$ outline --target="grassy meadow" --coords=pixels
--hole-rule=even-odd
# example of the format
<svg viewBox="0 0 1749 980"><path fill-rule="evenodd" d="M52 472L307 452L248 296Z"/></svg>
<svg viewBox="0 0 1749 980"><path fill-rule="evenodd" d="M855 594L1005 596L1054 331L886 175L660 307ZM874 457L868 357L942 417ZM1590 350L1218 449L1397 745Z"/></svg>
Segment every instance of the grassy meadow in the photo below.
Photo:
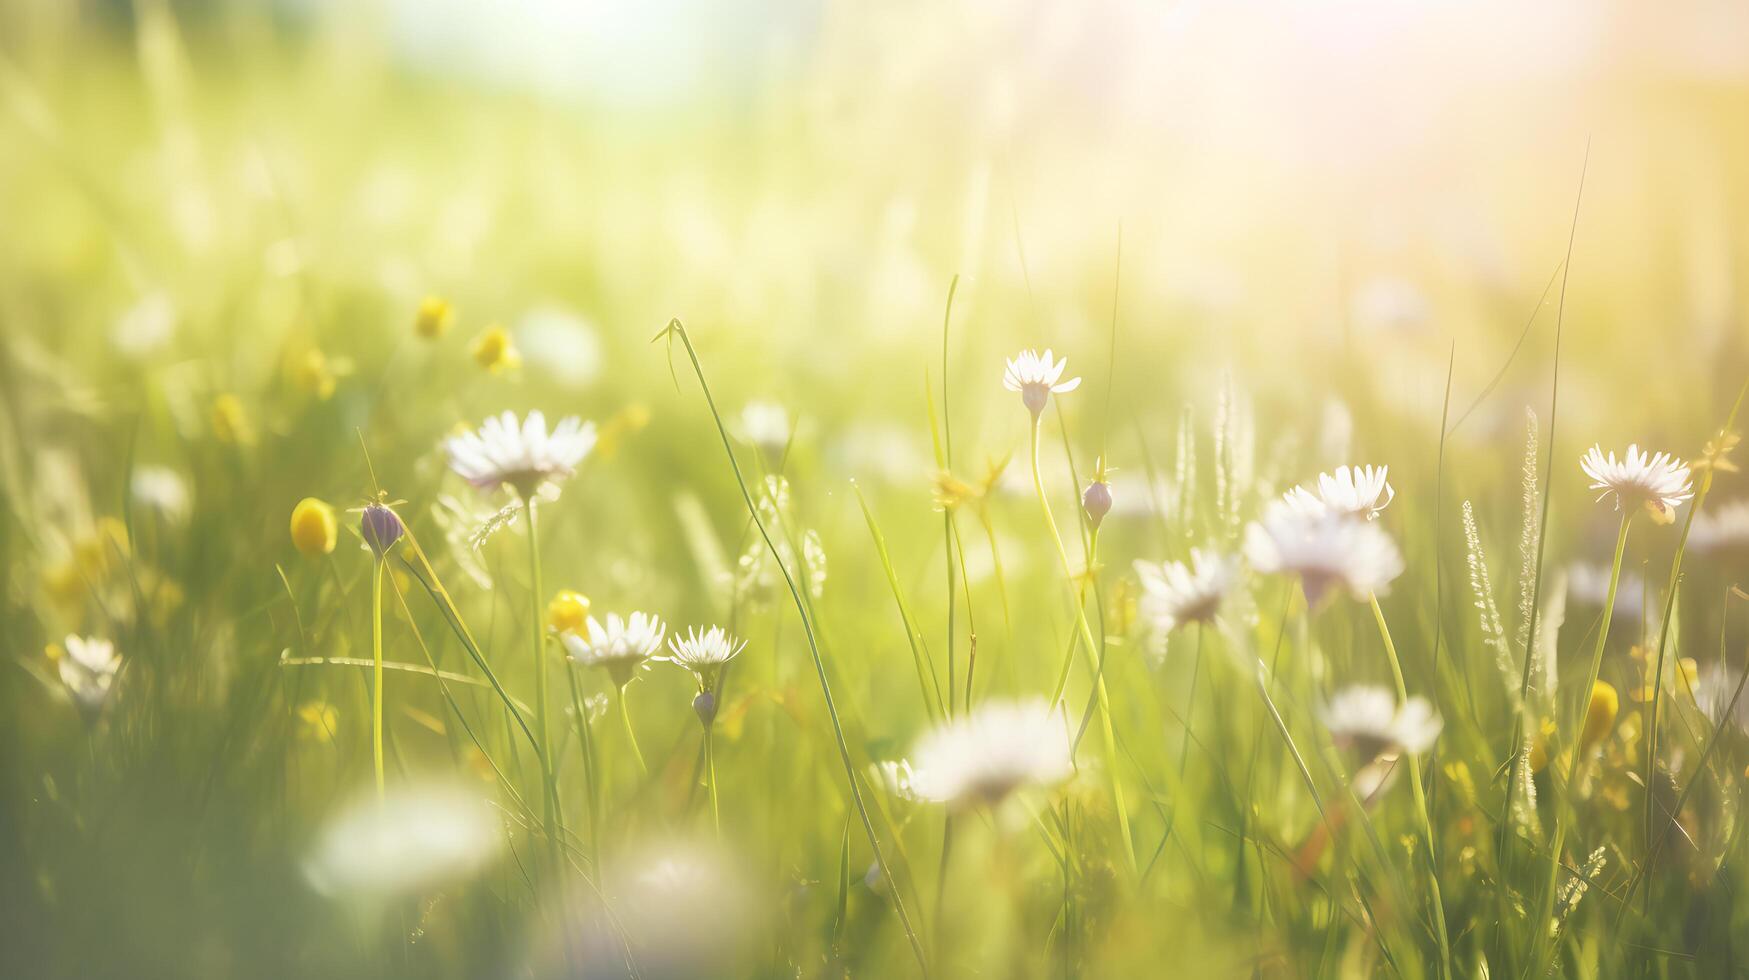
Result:
<svg viewBox="0 0 1749 980"><path fill-rule="evenodd" d="M1721 977L1749 973L1745 790L1749 788L1749 480L1738 470L1749 368L1749 23L1718 9L1448 7L1080 4L612 4L21 2L0 6L0 975L22 977Z"/></svg>

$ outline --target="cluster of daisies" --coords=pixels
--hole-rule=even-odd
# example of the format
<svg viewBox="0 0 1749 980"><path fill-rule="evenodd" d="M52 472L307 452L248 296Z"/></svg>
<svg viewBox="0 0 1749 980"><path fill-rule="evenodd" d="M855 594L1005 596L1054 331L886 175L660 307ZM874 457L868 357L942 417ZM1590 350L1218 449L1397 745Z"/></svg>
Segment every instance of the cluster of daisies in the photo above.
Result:
<svg viewBox="0 0 1749 980"><path fill-rule="evenodd" d="M1341 593L1371 603L1404 571L1404 560L1394 540L1377 519L1395 497L1386 466L1343 466L1287 491L1245 528L1239 555L1192 549L1187 561L1136 562L1143 616L1160 638L1184 627L1213 624L1246 565L1256 573L1295 577L1309 606L1317 608ZM1025 786L1050 787L1068 778L1074 769L1070 728L1061 708L1039 700L987 703L927 733L910 760L885 763L876 771L889 788L909 798L946 802L955 805L994 804ZM1430 750L1443 724L1425 697L1399 698L1383 686L1354 686L1333 693L1318 714L1335 743L1354 750L1365 766ZM1630 445L1625 459L1593 447L1580 462L1593 487L1629 514L1640 507L1660 523L1670 523L1675 509L1693 495L1689 466L1667 453L1650 454ZM1080 378L1063 379L1067 361L1028 349L1007 361L1003 384L1018 393L1036 423L1052 395L1076 390ZM1722 513L1708 532L1721 539L1738 528L1749 538L1749 505ZM1094 526L1111 506L1110 488L1098 477L1082 498Z"/></svg>

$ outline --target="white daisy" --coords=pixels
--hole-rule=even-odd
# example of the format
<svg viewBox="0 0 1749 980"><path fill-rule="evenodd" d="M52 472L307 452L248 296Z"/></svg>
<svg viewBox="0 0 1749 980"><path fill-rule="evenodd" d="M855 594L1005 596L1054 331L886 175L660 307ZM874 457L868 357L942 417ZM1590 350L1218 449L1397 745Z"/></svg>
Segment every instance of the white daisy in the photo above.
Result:
<svg viewBox="0 0 1749 980"><path fill-rule="evenodd" d="M781 405L770 401L751 401L744 406L740 415L739 426L740 435L749 443L769 453L781 453L789 442L791 435L791 426L788 414Z"/></svg>
<svg viewBox="0 0 1749 980"><path fill-rule="evenodd" d="M1589 489L1601 491L1598 501L1615 494L1617 507L1643 505L1658 523L1667 524L1673 520L1675 507L1690 499L1693 491L1689 465L1668 453L1648 454L1630 443L1625 458L1619 461L1612 450L1606 458L1600 446L1594 446L1581 460L1582 470L1593 480Z"/></svg>
<svg viewBox="0 0 1749 980"><path fill-rule="evenodd" d="M1308 603L1316 605L1332 587L1342 587L1358 599L1382 593L1405 568L1400 553L1391 538L1376 524L1326 512L1309 512L1283 500L1271 504L1260 519L1247 527L1244 554L1254 568L1265 573L1299 574Z"/></svg>
<svg viewBox="0 0 1749 980"><path fill-rule="evenodd" d="M972 713L950 720L923 736L914 753L913 787L920 798L959 808L981 803L994 806L1025 786L1051 786L1066 780L1073 772L1070 738L1064 718L1054 713L1043 699L1018 702L991 702L978 706Z"/></svg>
<svg viewBox="0 0 1749 980"><path fill-rule="evenodd" d="M358 802L328 820L303 868L310 885L324 895L374 901L418 893L471 876L494 858L504 843L502 825L487 802L459 787L438 784L395 789L380 800L374 795Z"/></svg>
<svg viewBox="0 0 1749 980"><path fill-rule="evenodd" d="M1144 593L1140 604L1141 610L1160 634L1169 633L1180 625L1212 622L1222 601L1236 579L1238 563L1230 557L1208 554L1193 548L1190 563L1170 561L1160 563L1137 561L1135 565Z"/></svg>
<svg viewBox="0 0 1749 980"><path fill-rule="evenodd" d="M87 638L69 634L63 641L63 654L56 660L59 676L76 705L87 715L95 715L103 709L109 697L116 673L121 665L121 659L111 641L99 638Z"/></svg>
<svg viewBox="0 0 1749 980"><path fill-rule="evenodd" d="M1369 686L1353 686L1335 693L1321 710L1321 717L1337 743L1355 748L1362 757L1370 760L1389 753L1421 754L1432 746L1442 727L1442 721L1427 699L1416 696L1399 705L1391 692L1383 687Z"/></svg>
<svg viewBox="0 0 1749 980"><path fill-rule="evenodd" d="M624 620L617 614L608 614L605 624L591 615L587 622L587 637L569 631L560 636L570 658L584 666L599 666L605 668L616 685L623 688L641 666L647 669L647 663L662 647L666 629L659 617L643 612L634 612Z"/></svg>
<svg viewBox="0 0 1749 980"><path fill-rule="evenodd" d="M170 523L178 523L188 516L190 509L190 496L186 483L175 470L161 466L141 466L134 471L130 484L130 491L134 499L143 506L157 513Z"/></svg>
<svg viewBox="0 0 1749 980"><path fill-rule="evenodd" d="M1313 513L1325 513L1374 519L1394 498L1394 490L1387 481L1388 467L1340 466L1331 474L1319 474L1316 493L1298 485L1286 492L1282 498L1296 509Z"/></svg>
<svg viewBox="0 0 1749 980"><path fill-rule="evenodd" d="M1696 553L1741 552L1749 551L1749 500L1735 500L1710 510L1704 509L1695 515L1687 546Z"/></svg>
<svg viewBox="0 0 1749 980"><path fill-rule="evenodd" d="M718 671L744 648L746 641L738 640L719 626L713 626L706 632L691 627L685 636L671 636L668 641L670 655L655 657L651 659L669 662L693 672L702 687L708 690Z"/></svg>
<svg viewBox="0 0 1749 980"><path fill-rule="evenodd" d="M1075 390L1082 380L1078 377L1065 381L1058 381L1066 368L1066 358L1053 362L1052 351L1047 348L1041 356L1034 349L1026 349L1007 361L1003 382L1007 390L1020 392L1029 411L1035 416L1042 412L1051 393L1065 393Z"/></svg>
<svg viewBox="0 0 1749 980"><path fill-rule="evenodd" d="M554 484L571 475L596 442L596 430L593 422L581 422L574 416L561 420L549 435L543 413L532 410L520 425L511 411L486 419L477 431L451 437L445 441L452 470L474 485L486 490L509 484L521 497L531 497L543 484Z"/></svg>

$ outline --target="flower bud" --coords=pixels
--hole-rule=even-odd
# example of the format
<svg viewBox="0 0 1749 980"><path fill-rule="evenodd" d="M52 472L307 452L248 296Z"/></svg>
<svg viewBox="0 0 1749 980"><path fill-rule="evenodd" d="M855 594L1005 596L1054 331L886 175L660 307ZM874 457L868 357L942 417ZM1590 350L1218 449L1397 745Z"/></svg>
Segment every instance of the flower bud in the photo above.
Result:
<svg viewBox="0 0 1749 980"><path fill-rule="evenodd" d="M361 535L378 559L383 558L389 550L401 537L405 530L401 521L391 508L379 503L371 503L364 508L361 518Z"/></svg>
<svg viewBox="0 0 1749 980"><path fill-rule="evenodd" d="M1098 529L1104 517L1110 510L1113 504L1113 498L1108 484L1102 481L1096 481L1089 484L1082 497L1083 506L1093 527Z"/></svg>
<svg viewBox="0 0 1749 980"><path fill-rule="evenodd" d="M713 724L717 711L716 699L713 693L706 691L700 691L693 700L693 707L703 726L708 728Z"/></svg>
<svg viewBox="0 0 1749 980"><path fill-rule="evenodd" d="M295 506L290 519L290 535L297 550L306 557L315 558L331 553L336 548L338 529L334 509L322 500L311 497L302 500Z"/></svg>

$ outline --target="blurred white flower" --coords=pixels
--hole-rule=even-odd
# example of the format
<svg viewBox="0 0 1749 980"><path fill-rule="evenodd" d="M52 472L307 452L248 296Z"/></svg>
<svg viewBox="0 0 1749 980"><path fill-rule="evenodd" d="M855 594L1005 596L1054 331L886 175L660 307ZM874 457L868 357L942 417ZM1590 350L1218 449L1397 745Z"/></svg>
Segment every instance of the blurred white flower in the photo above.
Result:
<svg viewBox="0 0 1749 980"><path fill-rule="evenodd" d="M1618 511L1624 506L1644 506L1656 522L1668 525L1674 518L1674 509L1693 495L1690 468L1683 461L1667 453L1648 454L1631 443L1624 459L1618 460L1613 450L1605 457L1600 446L1594 446L1581 460L1582 469L1592 481L1590 489L1600 491L1598 501L1614 494Z"/></svg>
<svg viewBox="0 0 1749 980"><path fill-rule="evenodd" d="M1423 291L1412 282L1400 278L1380 276L1366 281L1357 289L1352 304L1353 322L1362 330L1382 332L1412 331L1423 327L1430 322L1432 307Z"/></svg>
<svg viewBox="0 0 1749 980"><path fill-rule="evenodd" d="M1135 565L1143 591L1140 607L1142 614L1150 620L1154 629L1164 635L1184 624L1212 622L1237 575L1237 563L1232 557L1215 555L1192 549L1189 563L1170 561L1160 563L1137 561Z"/></svg>
<svg viewBox="0 0 1749 980"><path fill-rule="evenodd" d="M563 388L577 390L585 387L599 376L603 361L602 345L595 330L585 319L560 306L539 306L525 313L516 324L515 335L527 365L548 375Z"/></svg>
<svg viewBox="0 0 1749 980"><path fill-rule="evenodd" d="M544 485L554 485L571 474L596 443L595 424L582 422L573 416L562 419L549 435L543 414L539 410L530 412L520 425L511 411L485 420L478 431L451 437L445 441L452 470L475 486L486 490L509 484L520 497L528 498Z"/></svg>
<svg viewBox="0 0 1749 980"><path fill-rule="evenodd" d="M787 413L781 405L771 401L750 401L743 407L738 425L739 433L744 440L768 453L780 453L787 447L791 434L791 424Z"/></svg>
<svg viewBox="0 0 1749 980"><path fill-rule="evenodd" d="M176 311L168 295L163 292L153 292L146 295L118 318L112 331L113 344L121 353L135 358L144 357L166 346L172 338L176 327Z"/></svg>
<svg viewBox="0 0 1749 980"><path fill-rule="evenodd" d="M912 756L914 768L913 787L920 798L959 808L980 804L995 806L1025 786L1052 786L1065 780L1072 774L1071 745L1066 719L1052 711L1043 699L1018 702L985 702L966 715L945 722L923 736Z"/></svg>
<svg viewBox="0 0 1749 980"><path fill-rule="evenodd" d="M1697 705L1716 725L1728 722L1743 731L1749 731L1749 690L1745 690L1733 709L1732 700L1742 679L1741 672L1715 664L1702 671L1695 684L1694 697Z"/></svg>
<svg viewBox="0 0 1749 980"><path fill-rule="evenodd" d="M1338 516L1362 517L1372 521L1394 498L1394 490L1387 480L1388 467L1339 466L1334 472L1318 475L1316 493L1298 485L1285 493L1282 499L1297 510L1313 514L1329 513Z"/></svg>
<svg viewBox="0 0 1749 980"><path fill-rule="evenodd" d="M1403 570L1403 560L1394 542L1377 524L1326 512L1311 512L1282 500L1270 504L1261 520L1247 527L1244 554L1254 568L1265 573L1286 573L1299 575L1308 603L1315 606L1331 588L1342 588L1358 599L1382 593Z"/></svg>
<svg viewBox="0 0 1749 980"><path fill-rule="evenodd" d="M381 800L374 794L353 804L327 820L305 862L304 872L312 887L324 895L374 901L421 893L466 879L486 866L499 852L504 842L503 828L487 802L457 786L438 783L394 788Z"/></svg>
<svg viewBox="0 0 1749 980"><path fill-rule="evenodd" d="M647 663L662 647L666 629L659 617L643 612L633 612L624 620L617 614L608 614L605 623L592 616L588 619L586 636L568 632L560 636L570 658L584 667L599 666L605 668L617 686L624 687L641 667L647 669Z"/></svg>
<svg viewBox="0 0 1749 980"><path fill-rule="evenodd" d="M82 713L93 717L102 710L108 701L116 674L121 664L121 659L112 642L106 639L69 635L63 640L62 654L57 660L58 673L69 694Z"/></svg>
<svg viewBox="0 0 1749 980"><path fill-rule="evenodd" d="M1027 349L1008 360L1003 381L1005 389L1022 393L1024 404L1035 417L1042 412L1051 393L1065 393L1075 390L1082 381L1079 377L1064 381L1058 381L1066 368L1066 358L1053 362L1052 350L1046 349L1041 355L1032 349Z"/></svg>
<svg viewBox="0 0 1749 980"><path fill-rule="evenodd" d="M176 471L164 466L141 466L134 471L130 486L131 493L135 501L158 514L168 523L179 523L188 516L190 508L190 497L186 483Z"/></svg>
<svg viewBox="0 0 1749 980"><path fill-rule="evenodd" d="M1355 686L1338 691L1322 708L1321 717L1334 739L1340 744L1354 748L1362 758L1370 760L1389 753L1421 754L1432 746L1442 727L1441 719L1427 700L1418 696L1410 698L1399 706L1393 693L1380 686Z"/></svg>
<svg viewBox="0 0 1749 980"><path fill-rule="evenodd" d="M920 802L921 798L915 785L916 777L910 762L906 760L881 760L870 765L870 775L873 781L881 785L891 798L906 802Z"/></svg>
<svg viewBox="0 0 1749 980"><path fill-rule="evenodd" d="M1729 551L1749 551L1749 500L1734 500L1712 509L1703 509L1694 516L1687 547L1696 553L1705 554Z"/></svg>

